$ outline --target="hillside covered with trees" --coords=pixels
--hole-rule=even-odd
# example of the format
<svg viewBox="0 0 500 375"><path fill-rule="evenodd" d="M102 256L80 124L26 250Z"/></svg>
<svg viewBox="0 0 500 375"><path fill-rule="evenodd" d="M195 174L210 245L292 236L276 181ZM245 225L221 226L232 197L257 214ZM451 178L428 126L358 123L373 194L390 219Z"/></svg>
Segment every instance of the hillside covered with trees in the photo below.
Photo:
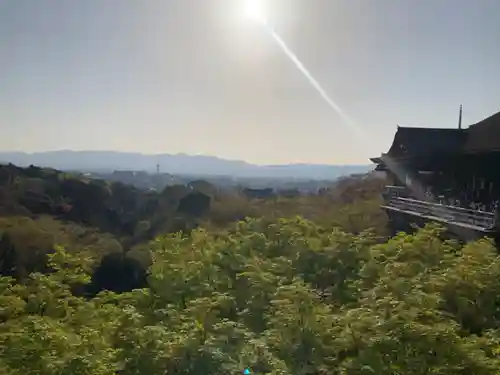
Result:
<svg viewBox="0 0 500 375"><path fill-rule="evenodd" d="M388 238L384 214L379 209L379 197L384 181L372 176L346 178L316 194L255 197L238 190L222 191L203 181L168 187L162 192L145 192L130 186L94 180L47 169L7 166L0 169L0 374L86 374L119 375L160 374L238 374L247 370L254 374L500 374L500 261L493 243L487 239L465 245L445 239L440 228L429 226L414 233Z"/></svg>

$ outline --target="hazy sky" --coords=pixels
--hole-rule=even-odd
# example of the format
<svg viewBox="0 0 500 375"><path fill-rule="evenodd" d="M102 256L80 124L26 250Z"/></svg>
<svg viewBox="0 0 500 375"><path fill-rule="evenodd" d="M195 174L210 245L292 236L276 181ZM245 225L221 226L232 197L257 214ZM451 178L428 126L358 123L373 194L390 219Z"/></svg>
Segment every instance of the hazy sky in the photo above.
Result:
<svg viewBox="0 0 500 375"><path fill-rule="evenodd" d="M434 127L456 127L460 102L464 104L464 124L474 123L500 110L500 0L268 0L265 5L269 22L340 107L355 121L362 134L356 133L320 96L261 26L243 17L244 0L0 0L0 150L38 151L60 149L90 149L169 153L207 154L259 163L313 162L318 163L368 163L367 158L388 150L397 124Z"/></svg>

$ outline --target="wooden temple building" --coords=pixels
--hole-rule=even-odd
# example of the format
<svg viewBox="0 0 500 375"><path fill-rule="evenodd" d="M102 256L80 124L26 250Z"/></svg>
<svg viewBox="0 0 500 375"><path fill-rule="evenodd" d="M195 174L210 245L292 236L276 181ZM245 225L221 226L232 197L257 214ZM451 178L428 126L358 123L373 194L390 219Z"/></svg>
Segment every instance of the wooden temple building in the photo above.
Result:
<svg viewBox="0 0 500 375"><path fill-rule="evenodd" d="M500 197L500 112L466 128L461 127L462 108L460 108L459 126L455 128L423 128L398 126L392 145L388 152L370 160L377 164L375 171L385 171L389 183L383 196L384 202L382 207L388 215L391 227L394 232L409 230L415 224L419 226L432 221L442 223L455 237L466 240L487 236L500 240L500 208L498 204Z"/></svg>

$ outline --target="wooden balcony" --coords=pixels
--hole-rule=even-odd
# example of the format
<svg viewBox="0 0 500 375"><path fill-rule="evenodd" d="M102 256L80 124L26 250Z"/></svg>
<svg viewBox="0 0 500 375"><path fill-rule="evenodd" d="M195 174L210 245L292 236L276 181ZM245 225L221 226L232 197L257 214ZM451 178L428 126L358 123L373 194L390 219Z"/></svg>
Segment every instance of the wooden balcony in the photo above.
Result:
<svg viewBox="0 0 500 375"><path fill-rule="evenodd" d="M406 197L401 188L388 187L384 197L385 204L381 207L390 213L393 212L413 216L425 221L433 221L453 226L460 227L478 232L491 233L496 231L496 224L497 218L494 213L441 204L428 201L424 201Z"/></svg>

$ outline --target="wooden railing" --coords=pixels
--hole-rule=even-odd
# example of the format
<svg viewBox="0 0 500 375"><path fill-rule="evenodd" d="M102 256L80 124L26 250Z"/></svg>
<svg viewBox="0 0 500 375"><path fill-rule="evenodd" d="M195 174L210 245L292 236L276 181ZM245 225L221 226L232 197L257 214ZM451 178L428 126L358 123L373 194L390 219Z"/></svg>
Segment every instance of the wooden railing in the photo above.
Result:
<svg viewBox="0 0 500 375"><path fill-rule="evenodd" d="M393 197L386 201L386 207L391 207L400 210L414 213L431 218L436 218L451 222L470 225L482 228L488 230L495 228L496 216L494 213L469 209L413 199L400 197Z"/></svg>
<svg viewBox="0 0 500 375"><path fill-rule="evenodd" d="M392 186L388 185L390 186L385 186L385 191L383 192L383 196L385 200L388 200L392 198L399 197L407 197L408 193L408 189L406 187L402 186Z"/></svg>

